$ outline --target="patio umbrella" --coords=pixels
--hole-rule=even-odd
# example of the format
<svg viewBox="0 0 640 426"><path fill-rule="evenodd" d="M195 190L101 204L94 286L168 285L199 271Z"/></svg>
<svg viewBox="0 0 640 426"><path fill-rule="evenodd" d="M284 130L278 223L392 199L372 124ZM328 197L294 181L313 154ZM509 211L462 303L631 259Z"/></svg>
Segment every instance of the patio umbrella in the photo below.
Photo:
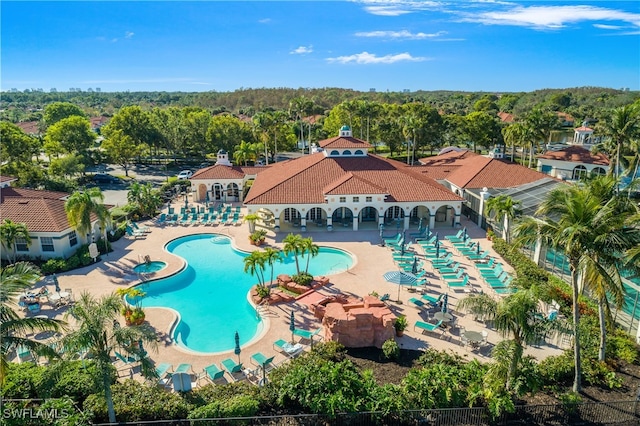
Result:
<svg viewBox="0 0 640 426"><path fill-rule="evenodd" d="M448 304L448 295L446 292L445 294L442 301L442 306L441 310L444 314L445 313L447 312Z"/></svg>
<svg viewBox="0 0 640 426"><path fill-rule="evenodd" d="M423 219L421 216L419 220L418 233L420 234L422 230L423 220Z"/></svg>
<svg viewBox="0 0 640 426"><path fill-rule="evenodd" d="M55 291L59 293L61 290L59 286L59 283L56 274L53 274L52 277L53 282L55 287Z"/></svg>
<svg viewBox="0 0 640 426"><path fill-rule="evenodd" d="M291 334L292 339L291 340L291 344L294 344L294 340L295 322L294 311L292 310L290 314L290 319L289 330L291 331L292 335Z"/></svg>
<svg viewBox="0 0 640 426"><path fill-rule="evenodd" d="M415 255L414 258L414 260L412 266L411 273L413 274L417 274L418 272L418 266L417 268L418 259Z"/></svg>
<svg viewBox="0 0 640 426"><path fill-rule="evenodd" d="M405 252L405 243L404 238L401 242L401 256L404 256Z"/></svg>
<svg viewBox="0 0 640 426"><path fill-rule="evenodd" d="M477 251L477 255L480 255L481 248L479 242L476 245Z"/></svg>
<svg viewBox="0 0 640 426"><path fill-rule="evenodd" d="M238 363L240 363L240 354L241 352L239 335L237 331L235 333L235 342L234 355L235 353L238 357Z"/></svg>
<svg viewBox="0 0 640 426"><path fill-rule="evenodd" d="M397 300L401 299L400 298L400 290L403 285L415 285L417 281L417 277L413 274L402 271L392 271L384 274L383 276L387 282L398 284L398 296Z"/></svg>
<svg viewBox="0 0 640 426"><path fill-rule="evenodd" d="M440 256L440 247L439 240L436 240L435 244L436 248L436 258L437 260Z"/></svg>

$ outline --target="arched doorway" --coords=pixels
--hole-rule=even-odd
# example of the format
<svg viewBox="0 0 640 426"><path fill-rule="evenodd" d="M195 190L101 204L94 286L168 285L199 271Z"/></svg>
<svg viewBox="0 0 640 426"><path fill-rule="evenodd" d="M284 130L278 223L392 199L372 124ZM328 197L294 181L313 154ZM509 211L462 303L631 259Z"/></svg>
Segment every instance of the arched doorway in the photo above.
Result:
<svg viewBox="0 0 640 426"><path fill-rule="evenodd" d="M332 221L334 226L337 224L342 223L346 227L352 225L353 221L353 213L351 209L347 207L339 207L333 212L332 217Z"/></svg>
<svg viewBox="0 0 640 426"><path fill-rule="evenodd" d="M305 217L308 222L312 222L314 223L319 227L323 226L324 225L325 215L322 208L316 207L314 208L310 208Z"/></svg>
<svg viewBox="0 0 640 426"><path fill-rule="evenodd" d="M377 211L374 207L368 206L364 208L363 208L360 213L360 221L363 222L377 222L378 219L378 215Z"/></svg>
<svg viewBox="0 0 640 426"><path fill-rule="evenodd" d="M239 195L239 188L237 184L235 183L229 183L227 187L227 194L226 201L231 202L236 202L240 200Z"/></svg>
<svg viewBox="0 0 640 426"><path fill-rule="evenodd" d="M212 188L212 192L213 200L215 201L219 201L224 199L224 188L222 184L216 183L215 183Z"/></svg>
<svg viewBox="0 0 640 426"><path fill-rule="evenodd" d="M582 165L579 165L574 168L572 175L572 180L579 180L582 178L587 176L587 171L586 167Z"/></svg>

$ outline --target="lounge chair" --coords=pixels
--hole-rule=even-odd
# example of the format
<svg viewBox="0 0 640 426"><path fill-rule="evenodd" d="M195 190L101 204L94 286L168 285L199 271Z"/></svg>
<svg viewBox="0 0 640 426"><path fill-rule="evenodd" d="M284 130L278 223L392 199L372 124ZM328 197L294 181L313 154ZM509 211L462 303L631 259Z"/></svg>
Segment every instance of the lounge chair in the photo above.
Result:
<svg viewBox="0 0 640 426"><path fill-rule="evenodd" d="M130 223L133 228L135 231L144 232L150 232L150 228L147 226L140 227L136 222L132 221Z"/></svg>
<svg viewBox="0 0 640 426"><path fill-rule="evenodd" d="M293 358L297 356L303 352L303 345L297 343L292 345L287 341L283 339L278 339L280 340L275 341L273 345L274 349L282 353L289 358Z"/></svg>
<svg viewBox="0 0 640 426"><path fill-rule="evenodd" d="M200 221L201 224L205 225L209 225L209 213L204 213L201 218Z"/></svg>
<svg viewBox="0 0 640 426"><path fill-rule="evenodd" d="M469 280L469 276L465 274L463 279L462 280L458 280L446 281L447 286L450 288L456 289L463 288L467 287Z"/></svg>
<svg viewBox="0 0 640 426"><path fill-rule="evenodd" d="M458 269L457 273L451 274L446 274L441 272L443 271L440 271L441 278L446 281L447 280L459 280L463 278L464 270L462 269Z"/></svg>
<svg viewBox="0 0 640 426"><path fill-rule="evenodd" d="M450 241L462 241L464 238L464 230L459 230L456 235L452 236L445 236L446 239Z"/></svg>
<svg viewBox="0 0 640 426"><path fill-rule="evenodd" d="M177 223L181 224L182 225L187 225L189 221L189 218L187 213L185 213L178 219Z"/></svg>
<svg viewBox="0 0 640 426"><path fill-rule="evenodd" d="M435 324L422 321L416 321L414 325L414 330L419 329L423 331L434 332L440 329L441 325L442 325L442 321L439 321Z"/></svg>
<svg viewBox="0 0 640 426"><path fill-rule="evenodd" d="M234 226L239 224L239 213L234 213L232 218L231 222Z"/></svg>
<svg viewBox="0 0 640 426"><path fill-rule="evenodd" d="M213 383L224 378L224 370L220 369L216 364L212 364L203 368L203 372L198 376L198 380L202 378L208 379Z"/></svg>
<svg viewBox="0 0 640 426"><path fill-rule="evenodd" d="M159 380L162 381L165 377L167 374L171 373L173 368L171 364L169 363L162 363L157 366L155 370Z"/></svg>
<svg viewBox="0 0 640 426"><path fill-rule="evenodd" d="M192 225L197 225L199 222L199 215L196 213L192 213L191 215L190 222L188 222Z"/></svg>
<svg viewBox="0 0 640 426"><path fill-rule="evenodd" d="M403 234L399 233L393 238L389 238L383 239L385 245L394 244L398 244L400 241L402 237L402 235Z"/></svg>
<svg viewBox="0 0 640 426"><path fill-rule="evenodd" d="M459 262L455 262L448 266L440 267L436 270L442 275L447 274L456 274L458 271L463 269L460 263Z"/></svg>
<svg viewBox="0 0 640 426"><path fill-rule="evenodd" d="M166 222L167 216L165 213L163 213L156 219L155 223L159 225L163 225Z"/></svg>
<svg viewBox="0 0 640 426"><path fill-rule="evenodd" d="M422 294L421 298L426 301L430 304L435 307L436 306L441 302L444 297L445 293L442 293L436 298L427 294Z"/></svg>
<svg viewBox="0 0 640 426"><path fill-rule="evenodd" d="M415 298L410 298L409 301L411 303L415 306L422 311L426 311L429 307L427 303L426 303L421 300L414 297Z"/></svg>
<svg viewBox="0 0 640 426"><path fill-rule="evenodd" d="M140 359L137 357L132 356L124 355L116 351L115 352L116 361L115 365L117 372L125 370L129 370L131 372L135 364L139 363Z"/></svg>
<svg viewBox="0 0 640 426"><path fill-rule="evenodd" d="M385 302L389 300L390 300L390 296L389 293L387 293L383 295L379 298L380 301Z"/></svg>
<svg viewBox="0 0 640 426"><path fill-rule="evenodd" d="M314 336L318 335L322 329L321 327L313 331L306 330L302 329L298 329L298 328L294 329L293 334L298 336L305 340L309 340L313 345L314 340Z"/></svg>
<svg viewBox="0 0 640 426"><path fill-rule="evenodd" d="M125 231L128 236L133 237L136 239L139 237L145 237L145 233L143 232L134 230L131 226L127 224L125 227Z"/></svg>
<svg viewBox="0 0 640 426"><path fill-rule="evenodd" d="M489 250L486 250L480 254L467 255L467 259L468 258L473 261L476 262L482 261L489 258L490 254Z"/></svg>
<svg viewBox="0 0 640 426"><path fill-rule="evenodd" d="M260 352L252 354L250 358L252 364L257 367L263 368L266 373L274 367L273 362L275 356L267 357Z"/></svg>
<svg viewBox="0 0 640 426"><path fill-rule="evenodd" d="M192 377L191 374L185 373L176 373L174 372L171 377L171 383L172 381L174 391L179 392L187 392L191 391L193 387L197 386L197 382L192 381Z"/></svg>
<svg viewBox="0 0 640 426"><path fill-rule="evenodd" d="M230 358L227 358L221 362L223 368L231 377L233 381L238 381L243 379L246 377L243 371L243 364L237 362Z"/></svg>

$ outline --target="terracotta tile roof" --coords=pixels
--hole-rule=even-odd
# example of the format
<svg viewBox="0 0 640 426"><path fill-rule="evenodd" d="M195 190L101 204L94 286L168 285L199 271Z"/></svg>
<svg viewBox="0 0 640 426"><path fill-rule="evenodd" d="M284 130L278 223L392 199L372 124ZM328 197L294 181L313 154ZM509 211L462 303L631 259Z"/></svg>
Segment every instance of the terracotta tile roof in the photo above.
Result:
<svg viewBox="0 0 640 426"><path fill-rule="evenodd" d="M30 232L61 232L71 228L64 208L65 200L55 199L27 197L4 197L0 211L0 220L9 219L18 223L24 223Z"/></svg>
<svg viewBox="0 0 640 426"><path fill-rule="evenodd" d="M4 176L0 175L0 183L2 183L9 182L17 180L17 178L9 176Z"/></svg>
<svg viewBox="0 0 640 426"><path fill-rule="evenodd" d="M589 164L602 165L609 166L610 162L607 156L601 153L593 154L588 150L580 146L572 146L556 151L549 151L537 157L543 159Z"/></svg>
<svg viewBox="0 0 640 426"><path fill-rule="evenodd" d="M106 124L110 119L110 118L105 116L102 116L98 117L91 117L90 119L91 127L94 128L100 127Z"/></svg>
<svg viewBox="0 0 640 426"><path fill-rule="evenodd" d="M401 163L371 154L364 157L325 157L324 153L317 153L286 162L276 164L261 173L252 186L245 200L245 204L324 204L327 190L337 194L347 194L349 190L359 194L367 192L388 194L387 201L436 201L441 200L456 201L462 199L429 178L412 170Z"/></svg>
<svg viewBox="0 0 640 426"><path fill-rule="evenodd" d="M575 131L584 132L591 132L595 131L591 128L585 126L581 126L577 128L576 127Z"/></svg>
<svg viewBox="0 0 640 426"><path fill-rule="evenodd" d="M366 194L387 194L385 189L361 177L353 175L353 173L349 172L339 179L323 188L323 192L328 195Z"/></svg>
<svg viewBox="0 0 640 426"><path fill-rule="evenodd" d="M318 145L326 150L327 149L345 148L354 149L367 149L371 148L371 145L365 141L352 137L344 137L339 136L327 139L318 142Z"/></svg>
<svg viewBox="0 0 640 426"><path fill-rule="evenodd" d="M491 159L466 150L459 152L452 151L442 155L426 158L419 161L425 165L416 167L416 170L430 177L437 179L444 179L461 188L509 188L536 181L549 176L507 160Z"/></svg>
<svg viewBox="0 0 640 426"><path fill-rule="evenodd" d="M6 197L26 197L37 198L54 199L58 200L62 199L66 199L70 194L63 192L55 191L39 190L26 188L10 187L0 188L0 201Z"/></svg>
<svg viewBox="0 0 640 426"><path fill-rule="evenodd" d="M557 117L562 120L565 121L570 122L574 122L575 120L573 116L567 113L563 112L557 112Z"/></svg>
<svg viewBox="0 0 640 426"><path fill-rule="evenodd" d="M261 173L270 167L272 166L270 165L266 166L239 166L243 172L247 175L257 175Z"/></svg>
<svg viewBox="0 0 640 426"><path fill-rule="evenodd" d="M501 120L502 122L506 123L510 123L514 122L514 117L512 114L505 112L498 112L497 115Z"/></svg>
<svg viewBox="0 0 640 426"><path fill-rule="evenodd" d="M199 170L194 173L190 180L211 179L244 179L245 173L240 166L227 166L218 164L208 167Z"/></svg>

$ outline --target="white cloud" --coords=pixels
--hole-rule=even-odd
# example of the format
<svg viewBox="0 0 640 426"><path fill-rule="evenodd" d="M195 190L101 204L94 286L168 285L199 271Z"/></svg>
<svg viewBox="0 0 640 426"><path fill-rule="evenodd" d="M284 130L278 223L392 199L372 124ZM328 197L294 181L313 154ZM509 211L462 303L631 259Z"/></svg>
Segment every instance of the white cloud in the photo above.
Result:
<svg viewBox="0 0 640 426"><path fill-rule="evenodd" d="M415 33L405 30L399 31L380 31L358 32L354 34L358 37L373 37L395 39L416 39L414 40L442 37L440 36L444 35L448 33L445 31L439 31L435 33L425 33L421 32Z"/></svg>
<svg viewBox="0 0 640 426"><path fill-rule="evenodd" d="M390 64L403 61L418 62L428 60L426 57L413 57L408 52L392 55L379 56L366 52L345 56L341 56L333 58L327 58L327 61L331 63L338 63L345 64L349 63L364 64Z"/></svg>
<svg viewBox="0 0 640 426"><path fill-rule="evenodd" d="M503 11L492 11L463 14L462 22L477 22L489 25L507 25L529 27L535 29L556 29L563 28L570 24L586 21L620 21L630 23L635 26L640 26L640 14L636 14L613 9L582 5L568 6L533 6L527 7L519 6Z"/></svg>
<svg viewBox="0 0 640 426"><path fill-rule="evenodd" d="M398 16L423 10L436 9L442 8L443 2L423 0L359 0L358 2L365 4L364 9L368 13L381 16Z"/></svg>
<svg viewBox="0 0 640 426"><path fill-rule="evenodd" d="M593 27L601 29L610 30L619 30L624 28L625 27L613 25L599 24L593 24Z"/></svg>
<svg viewBox="0 0 640 426"><path fill-rule="evenodd" d="M368 6L364 8L364 9L371 14L375 15L386 16L398 16L411 13L411 11L402 9L392 6Z"/></svg>
<svg viewBox="0 0 640 426"><path fill-rule="evenodd" d="M271 18L264 18L259 20L258 21L258 22L264 24L269 23L271 22Z"/></svg>
<svg viewBox="0 0 640 426"><path fill-rule="evenodd" d="M313 52L312 44L308 46L300 46L297 48L289 52L291 54L308 54Z"/></svg>
<svg viewBox="0 0 640 426"><path fill-rule="evenodd" d="M126 31L125 34L125 38L128 39L132 38L133 37L135 33L130 31Z"/></svg>

